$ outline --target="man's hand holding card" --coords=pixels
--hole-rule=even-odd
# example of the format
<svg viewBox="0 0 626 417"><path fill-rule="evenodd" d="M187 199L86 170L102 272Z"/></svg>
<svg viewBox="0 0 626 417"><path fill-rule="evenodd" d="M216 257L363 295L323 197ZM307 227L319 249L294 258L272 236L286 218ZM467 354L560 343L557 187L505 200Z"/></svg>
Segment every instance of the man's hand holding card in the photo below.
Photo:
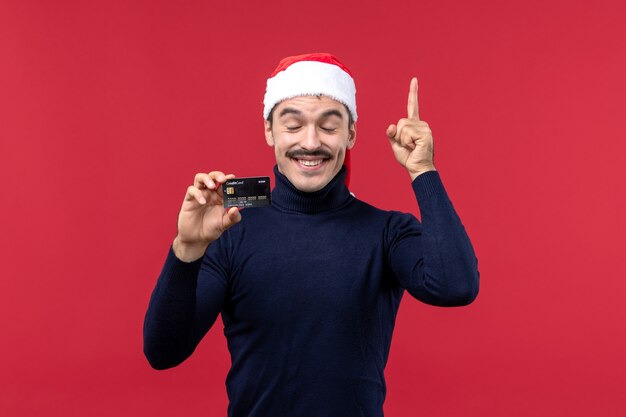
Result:
<svg viewBox="0 0 626 417"><path fill-rule="evenodd" d="M178 234L173 244L174 253L181 261L190 262L201 258L209 244L219 238L223 232L241 220L241 215L237 207L225 208L221 184L233 179L235 175L231 174L227 175L219 171L213 171L209 173L200 173L196 174L193 185L188 187L178 218Z"/></svg>

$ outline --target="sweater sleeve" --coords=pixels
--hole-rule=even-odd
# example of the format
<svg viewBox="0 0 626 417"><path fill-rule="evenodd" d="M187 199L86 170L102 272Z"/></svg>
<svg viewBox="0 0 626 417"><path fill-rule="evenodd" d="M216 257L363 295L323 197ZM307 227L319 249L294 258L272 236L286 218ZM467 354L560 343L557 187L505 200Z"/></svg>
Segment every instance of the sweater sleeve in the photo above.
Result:
<svg viewBox="0 0 626 417"><path fill-rule="evenodd" d="M214 323L223 306L227 293L227 272L220 258L219 240L210 245L202 259L188 263L179 260L170 249L151 297L144 321L143 335L144 353L151 366L156 369L167 369L178 365L191 355L202 338Z"/></svg>
<svg viewBox="0 0 626 417"><path fill-rule="evenodd" d="M412 186L418 202L422 219L421 224L414 216L407 214L399 214L391 218L389 228L389 263L400 285L415 298L426 303L439 306L458 306L470 304L477 297L479 285L479 273L477 267L477 260L469 238L444 188L437 171L430 171L419 176L413 181Z"/></svg>

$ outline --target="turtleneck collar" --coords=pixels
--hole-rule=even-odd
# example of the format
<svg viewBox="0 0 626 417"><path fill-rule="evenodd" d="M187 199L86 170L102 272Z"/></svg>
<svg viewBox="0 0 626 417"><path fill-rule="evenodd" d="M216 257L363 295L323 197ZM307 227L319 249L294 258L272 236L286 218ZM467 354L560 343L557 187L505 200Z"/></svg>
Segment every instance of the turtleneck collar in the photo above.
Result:
<svg viewBox="0 0 626 417"><path fill-rule="evenodd" d="M310 214L314 214L338 208L346 204L353 198L345 184L346 170L344 165L334 178L323 188L317 191L308 193L299 190L289 181L287 177L280 173L277 166L274 167L275 183L275 187L272 192L272 205L281 210Z"/></svg>

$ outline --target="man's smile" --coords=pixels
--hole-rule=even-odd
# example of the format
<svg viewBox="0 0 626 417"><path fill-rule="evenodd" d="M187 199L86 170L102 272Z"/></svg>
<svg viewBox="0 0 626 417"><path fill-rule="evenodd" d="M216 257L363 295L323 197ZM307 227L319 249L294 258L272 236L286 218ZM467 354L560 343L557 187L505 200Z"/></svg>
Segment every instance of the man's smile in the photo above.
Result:
<svg viewBox="0 0 626 417"><path fill-rule="evenodd" d="M322 167L322 166L329 158L311 157L296 157L291 159L300 165L299 166L305 169L310 170L314 170Z"/></svg>

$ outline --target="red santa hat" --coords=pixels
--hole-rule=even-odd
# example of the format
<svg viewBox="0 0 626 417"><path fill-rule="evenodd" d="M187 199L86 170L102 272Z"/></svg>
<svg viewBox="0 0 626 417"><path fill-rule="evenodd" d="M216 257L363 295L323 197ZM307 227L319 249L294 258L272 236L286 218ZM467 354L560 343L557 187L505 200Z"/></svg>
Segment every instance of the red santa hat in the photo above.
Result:
<svg viewBox="0 0 626 417"><path fill-rule="evenodd" d="M355 84L349 69L334 56L327 53L314 53L283 58L267 81L266 91L264 99L264 105L263 118L267 119L274 106L284 100L298 96L313 95L323 95L333 99L345 105L349 111L353 120L357 121L356 102L356 91ZM346 178L346 186L349 182L350 172L350 154L347 150L344 163L348 171Z"/></svg>

